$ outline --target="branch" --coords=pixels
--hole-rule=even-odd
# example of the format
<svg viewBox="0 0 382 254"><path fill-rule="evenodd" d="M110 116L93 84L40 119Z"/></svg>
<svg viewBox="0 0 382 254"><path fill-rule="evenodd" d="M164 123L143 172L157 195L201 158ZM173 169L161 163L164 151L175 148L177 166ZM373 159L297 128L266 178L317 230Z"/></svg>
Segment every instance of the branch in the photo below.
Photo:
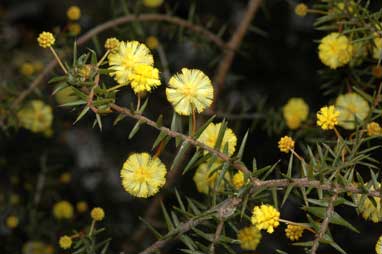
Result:
<svg viewBox="0 0 382 254"><path fill-rule="evenodd" d="M186 20L177 17L161 14L142 14L140 15L130 15L117 18L101 24L95 27L84 34L78 39L77 44L79 46L86 43L88 41L93 37L98 34L116 26L124 24L135 21L157 21L170 23L178 26L186 28L195 33L202 35L205 39L209 40L215 44L222 49L227 51L231 51L229 46L218 36L201 26L192 23ZM20 103L41 84L51 71L56 67L58 63L53 58L48 64L42 73L39 74L33 81L27 89L20 93L18 97L14 100L11 106L11 109L16 109ZM65 58L65 55L62 55L61 58Z"/></svg>

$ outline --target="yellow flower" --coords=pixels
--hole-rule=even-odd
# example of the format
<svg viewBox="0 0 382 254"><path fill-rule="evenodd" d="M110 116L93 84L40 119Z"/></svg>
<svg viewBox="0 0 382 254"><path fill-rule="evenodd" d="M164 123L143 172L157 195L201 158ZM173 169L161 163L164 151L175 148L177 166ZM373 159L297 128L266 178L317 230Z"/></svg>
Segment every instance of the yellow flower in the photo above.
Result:
<svg viewBox="0 0 382 254"><path fill-rule="evenodd" d="M20 73L25 76L30 76L34 74L35 73L35 69L33 64L31 63L23 63L20 68Z"/></svg>
<svg viewBox="0 0 382 254"><path fill-rule="evenodd" d="M335 107L331 105L332 106L326 106L321 108L319 112L317 114L317 125L321 127L323 130L334 129L335 125L339 124L338 123L338 120L340 113Z"/></svg>
<svg viewBox="0 0 382 254"><path fill-rule="evenodd" d="M323 64L328 65L332 70L345 65L351 61L353 51L351 43L347 37L338 33L331 33L323 38L319 46L319 57Z"/></svg>
<svg viewBox="0 0 382 254"><path fill-rule="evenodd" d="M215 124L214 123L210 123L207 127L202 133L198 139L198 141L199 141L205 144L210 147L214 148L217 141L220 130L223 124L219 123ZM229 128L226 128L221 143L220 147L216 148L220 151L223 152L224 147L228 145L228 155L231 156L235 151L236 146L237 142L237 138L233 131Z"/></svg>
<svg viewBox="0 0 382 254"><path fill-rule="evenodd" d="M213 100L213 87L211 81L202 71L195 69L191 69L183 68L180 73L173 75L169 81L169 85L166 89L166 95L169 102L173 105L174 109L178 114L183 115L191 115L193 110L195 110L199 113L203 111L211 105Z"/></svg>
<svg viewBox="0 0 382 254"><path fill-rule="evenodd" d="M237 238L240 242L241 249L246 250L255 250L260 242L262 237L261 232L254 226L248 226L250 227L246 227L240 230L237 235Z"/></svg>
<svg viewBox="0 0 382 254"><path fill-rule="evenodd" d="M75 36L79 35L81 32L81 26L77 23L70 23L68 26L68 30L70 34L70 35Z"/></svg>
<svg viewBox="0 0 382 254"><path fill-rule="evenodd" d="M50 47L55 44L55 39L52 33L48 32L43 32L38 36L37 40L40 46L44 48L46 48Z"/></svg>
<svg viewBox="0 0 382 254"><path fill-rule="evenodd" d="M21 126L31 131L36 133L40 132L44 132L50 129L53 119L52 109L50 106L39 100L33 100L26 105L17 113L17 117L19 121Z"/></svg>
<svg viewBox="0 0 382 254"><path fill-rule="evenodd" d="M375 250L377 254L382 254L382 235L378 238L377 242L375 246Z"/></svg>
<svg viewBox="0 0 382 254"><path fill-rule="evenodd" d="M60 178L60 182L64 184L66 184L70 183L71 179L72 176L70 172L66 172L62 174L61 174Z"/></svg>
<svg viewBox="0 0 382 254"><path fill-rule="evenodd" d="M105 215L105 214L104 210L100 207L96 207L91 210L91 218L96 221L102 221Z"/></svg>
<svg viewBox="0 0 382 254"><path fill-rule="evenodd" d="M151 36L147 37L146 41L146 45L151 49L155 49L159 46L159 42L157 38L154 36Z"/></svg>
<svg viewBox="0 0 382 254"><path fill-rule="evenodd" d="M163 0L143 0L144 7L145 6L151 8L155 8L160 6L165 1Z"/></svg>
<svg viewBox="0 0 382 254"><path fill-rule="evenodd" d="M132 195L138 197L146 198L152 196L158 192L160 188L164 185L166 181L165 177L167 172L165 165L161 162L159 158L155 157L151 157L148 153L135 153L130 155L123 165L121 172L122 184L125 190Z"/></svg>
<svg viewBox="0 0 382 254"><path fill-rule="evenodd" d="M379 36L381 35L375 34L374 42L373 47L373 58L377 60L379 60L381 58L382 52L382 38Z"/></svg>
<svg viewBox="0 0 382 254"><path fill-rule="evenodd" d="M159 86L161 82L159 78L159 73L158 69L151 66L152 65L138 64L133 68L134 70L133 74L131 76L131 86L133 90L136 94L144 92L150 92L152 88Z"/></svg>
<svg viewBox="0 0 382 254"><path fill-rule="evenodd" d="M282 109L284 118L286 121L288 128L292 129L296 129L300 127L301 123L307 119L309 112L309 107L306 103L302 98L290 98L287 103L288 104L284 105Z"/></svg>
<svg viewBox="0 0 382 254"><path fill-rule="evenodd" d="M110 50L112 53L116 53L118 50L120 42L117 38L113 37L112 38L108 38L105 42L104 46L106 50Z"/></svg>
<svg viewBox="0 0 382 254"><path fill-rule="evenodd" d="M68 8L67 13L66 13L69 20L74 21L79 20L81 16L81 11L79 7L77 6L72 6Z"/></svg>
<svg viewBox="0 0 382 254"><path fill-rule="evenodd" d="M359 211L362 215L362 217L366 220L370 220L375 223L381 222L382 220L382 216L380 202L380 198L378 197L372 197L376 203L376 207L367 197L364 201L363 204L358 206ZM357 195L358 201L357 199L358 203L361 199L361 195ZM373 190L376 189L372 186L369 190ZM378 185L378 190L380 187L380 185Z"/></svg>
<svg viewBox="0 0 382 254"><path fill-rule="evenodd" d="M294 149L295 142L292 138L288 136L285 136L281 138L278 143L278 146L281 152L288 153L289 153L290 150Z"/></svg>
<svg viewBox="0 0 382 254"><path fill-rule="evenodd" d="M56 219L71 219L73 216L73 206L67 201L59 201L61 202L57 202L53 207L53 214Z"/></svg>
<svg viewBox="0 0 382 254"><path fill-rule="evenodd" d="M10 217L9 215L6 219L6 226L11 229L13 229L17 227L19 223L19 219L16 216L12 215Z"/></svg>
<svg viewBox="0 0 382 254"><path fill-rule="evenodd" d="M245 178L244 173L241 171L237 171L239 172L235 173L232 179L232 183L236 189L237 189L241 188L244 184Z"/></svg>
<svg viewBox="0 0 382 254"><path fill-rule="evenodd" d="M256 226L259 230L266 229L268 233L273 233L275 228L279 226L280 213L273 206L269 205L263 205L259 206L255 206L253 210L253 213L251 219L252 224Z"/></svg>
<svg viewBox="0 0 382 254"><path fill-rule="evenodd" d="M63 249L67 249L71 248L72 244L72 240L69 236L65 235L63 236L61 236L59 240L59 246Z"/></svg>
<svg viewBox="0 0 382 254"><path fill-rule="evenodd" d="M109 70L111 71L110 75L121 85L128 85L130 82L134 73L134 68L139 64L141 64L153 66L154 61L150 51L147 46L137 41L130 41L128 42L120 42L118 50L114 53L112 53L108 56L109 64L110 65Z"/></svg>
<svg viewBox="0 0 382 254"><path fill-rule="evenodd" d="M302 17L306 15L308 11L308 6L306 4L300 3L301 4L297 4L294 11L295 11L295 14Z"/></svg>
<svg viewBox="0 0 382 254"><path fill-rule="evenodd" d="M78 203L77 201L76 208L79 213L83 213L87 211L88 209L88 204L84 201L79 201Z"/></svg>
<svg viewBox="0 0 382 254"><path fill-rule="evenodd" d="M209 194L210 191L214 190L214 187L216 191L220 192L224 190L224 180L221 181L219 186L216 189L215 187L216 181L220 175L221 169L217 170L222 164L218 162L214 162L210 168L208 167L209 163L207 162L200 165L199 166L195 172L193 179L195 183L197 189L199 193ZM227 172L224 177L227 180L229 180L229 176L228 172Z"/></svg>
<svg viewBox="0 0 382 254"><path fill-rule="evenodd" d="M286 230L285 228L285 232L287 237L288 238L293 241L297 241L300 237L301 239L304 229L304 227L299 225L294 225L288 224Z"/></svg>
<svg viewBox="0 0 382 254"><path fill-rule="evenodd" d="M382 135L382 130L381 126L377 123L376 122L372 122L367 125L367 132L369 136L375 136Z"/></svg>
<svg viewBox="0 0 382 254"><path fill-rule="evenodd" d="M338 5L336 5L339 11L343 12L344 10L350 14L354 12L354 7L356 7L354 2L352 1L350 1L346 0L346 4L345 2L340 2L336 4Z"/></svg>
<svg viewBox="0 0 382 254"><path fill-rule="evenodd" d="M359 95L355 93L348 93L344 95L339 95L336 101L336 108L340 113L338 119L339 125L344 128L350 130L356 128L356 123L360 123L366 118L368 114L370 109L368 104L366 100Z"/></svg>

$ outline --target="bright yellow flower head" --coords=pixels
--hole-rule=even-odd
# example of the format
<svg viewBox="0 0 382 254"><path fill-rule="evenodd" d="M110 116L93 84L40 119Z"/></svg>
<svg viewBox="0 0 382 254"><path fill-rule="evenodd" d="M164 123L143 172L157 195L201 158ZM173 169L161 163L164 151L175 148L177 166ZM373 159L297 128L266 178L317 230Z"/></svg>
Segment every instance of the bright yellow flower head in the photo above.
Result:
<svg viewBox="0 0 382 254"><path fill-rule="evenodd" d="M381 35L375 34L374 42L373 47L373 58L377 60L379 60L382 56L382 38L379 36Z"/></svg>
<svg viewBox="0 0 382 254"><path fill-rule="evenodd" d="M306 16L306 15L308 11L308 6L306 4L300 3L301 4L297 4L294 11L295 11L295 14L302 17L305 16Z"/></svg>
<svg viewBox="0 0 382 254"><path fill-rule="evenodd" d="M50 47L55 44L55 39L52 33L43 31L45 32L40 33L40 34L37 39L38 42L41 47L46 48Z"/></svg>
<svg viewBox="0 0 382 254"><path fill-rule="evenodd" d="M292 241L297 241L300 237L301 239L304 229L304 227L299 225L294 225L288 224L286 229L285 230L286 236Z"/></svg>
<svg viewBox="0 0 382 254"><path fill-rule="evenodd" d="M378 239L378 241L377 241L375 246L375 250L377 254L382 254L382 234Z"/></svg>
<svg viewBox="0 0 382 254"><path fill-rule="evenodd" d="M117 38L113 37L111 38L109 38L106 40L104 45L105 49L109 50L113 53L116 53L118 50L120 42Z"/></svg>
<svg viewBox="0 0 382 254"><path fill-rule="evenodd" d="M220 184L216 189L215 187L216 181L220 175L221 169L217 170L218 167L221 167L221 163L217 162L213 163L211 167L209 169L208 164L208 162L201 164L197 169L194 175L193 179L197 188L198 192L206 194L209 194L209 192L215 189L218 193L224 190L224 181L223 179ZM229 175L227 172L224 177L227 180L229 180Z"/></svg>
<svg viewBox="0 0 382 254"><path fill-rule="evenodd" d="M69 236L65 235L61 237L60 237L59 241L59 245L61 248L66 250L67 249L71 248L72 244L72 240Z"/></svg>
<svg viewBox="0 0 382 254"><path fill-rule="evenodd" d="M145 6L151 8L156 8L160 6L165 1L163 0L143 0L144 7Z"/></svg>
<svg viewBox="0 0 382 254"><path fill-rule="evenodd" d="M20 73L25 76L30 76L34 74L35 73L35 69L33 64L31 63L23 63L20 68Z"/></svg>
<svg viewBox="0 0 382 254"><path fill-rule="evenodd" d="M130 155L123 165L121 172L122 184L125 190L132 195L137 197L146 198L152 196L158 192L161 187L165 184L166 180L165 176L167 172L165 165L161 162L159 158L155 157L151 157L148 153L135 153Z"/></svg>
<svg viewBox="0 0 382 254"><path fill-rule="evenodd" d="M39 100L32 100L26 105L17 113L17 117L19 121L21 126L35 133L44 132L50 129L53 119L52 109L50 106Z"/></svg>
<svg viewBox="0 0 382 254"><path fill-rule="evenodd" d="M255 250L260 242L262 237L261 233L257 227L253 226L249 226L242 229L238 232L237 237L237 238L240 242L241 249L246 250Z"/></svg>
<svg viewBox="0 0 382 254"><path fill-rule="evenodd" d="M105 216L105 214L104 210L100 207L96 207L91 210L91 218L96 221L102 221Z"/></svg>
<svg viewBox="0 0 382 254"><path fill-rule="evenodd" d="M157 38L158 37L152 36L148 36L150 37L147 37L146 41L146 45L151 49L155 49L159 46L159 42Z"/></svg>
<svg viewBox="0 0 382 254"><path fill-rule="evenodd" d="M285 136L281 138L278 143L278 146L281 152L288 153L289 153L290 150L294 149L295 142L292 138L288 136Z"/></svg>
<svg viewBox="0 0 382 254"><path fill-rule="evenodd" d="M278 227L279 225L280 213L273 206L269 205L262 205L260 206L255 206L253 210L253 213L251 219L252 224L256 226L259 230L265 229L270 234L274 232L274 228Z"/></svg>
<svg viewBox="0 0 382 254"><path fill-rule="evenodd" d="M377 123L376 122L372 122L367 125L367 130L368 136L377 136L382 135L382 130L381 126Z"/></svg>
<svg viewBox="0 0 382 254"><path fill-rule="evenodd" d="M199 141L205 144L210 147L214 148L217 141L220 129L222 125L221 123L213 124L215 123L210 123L207 127L202 133L198 139L198 141ZM226 128L225 131L220 147L216 148L220 151L223 152L223 150L227 143L228 149L228 155L231 156L235 151L237 140L237 138L233 131L229 128Z"/></svg>
<svg viewBox="0 0 382 254"><path fill-rule="evenodd" d="M17 217L13 215L9 216L6 219L5 223L8 228L13 229L17 227L19 223L19 221L18 217Z"/></svg>
<svg viewBox="0 0 382 254"><path fill-rule="evenodd" d="M153 66L154 61L149 49L147 46L137 41L133 41L123 42L123 41L119 43L119 48L115 53L113 52L108 56L109 64L110 65L109 69L111 72L111 76L121 85L128 85L131 81L134 73L134 69L137 65L141 64Z"/></svg>
<svg viewBox="0 0 382 254"><path fill-rule="evenodd" d="M133 68L134 70L132 75L131 76L131 86L135 94L141 93L144 92L150 92L152 88L154 88L162 84L159 78L159 73L158 69L151 66L152 65L138 64Z"/></svg>
<svg viewBox="0 0 382 254"><path fill-rule="evenodd" d="M69 20L74 21L79 20L81 16L81 11L79 7L77 6L72 6L68 8L67 13L66 13Z"/></svg>
<svg viewBox="0 0 382 254"><path fill-rule="evenodd" d="M287 104L283 106L283 110L282 108L284 118L286 121L288 128L292 129L296 129L300 127L301 123L307 119L309 112L309 107L306 103L302 98L290 98L287 103Z"/></svg>
<svg viewBox="0 0 382 254"><path fill-rule="evenodd" d="M323 38L319 46L319 57L323 64L328 65L332 70L337 68L345 65L350 62L353 52L352 45L347 37L338 33L331 33Z"/></svg>
<svg viewBox="0 0 382 254"><path fill-rule="evenodd" d="M203 111L211 105L213 100L213 87L211 81L202 71L195 69L191 69L183 68L180 73L173 75L169 81L169 85L166 90L166 95L169 102L173 105L174 109L178 114L183 115L191 115L193 109L199 113Z"/></svg>
<svg viewBox="0 0 382 254"><path fill-rule="evenodd" d="M237 171L239 172L235 173L232 179L232 183L236 189L237 189L241 188L244 184L245 178L244 173L241 171Z"/></svg>
<svg viewBox="0 0 382 254"><path fill-rule="evenodd" d="M338 123L338 120L340 113L333 105L329 106L326 106L321 108L319 112L317 114L317 125L320 126L323 130L327 130L334 129L335 125L339 124Z"/></svg>
<svg viewBox="0 0 382 254"><path fill-rule="evenodd" d="M362 216L365 220L369 220L375 223L381 222L382 220L382 216L380 202L380 198L378 197L372 197L376 203L376 207L367 197L365 200L362 205L358 206L359 211L362 215ZM361 195L357 195L358 199L358 203L361 199ZM369 190L373 190L376 189L372 186ZM379 190L380 186L378 186Z"/></svg>
<svg viewBox="0 0 382 254"><path fill-rule="evenodd" d="M79 213L83 213L87 211L88 209L88 204L84 201L79 201L78 203L77 201L76 208Z"/></svg>
<svg viewBox="0 0 382 254"><path fill-rule="evenodd" d="M366 118L368 114L370 109L368 104L366 100L359 95L355 93L348 93L344 95L339 95L336 101L336 108L340 113L338 119L339 125L344 128L350 130L355 128L357 122L360 123Z"/></svg>
<svg viewBox="0 0 382 254"><path fill-rule="evenodd" d="M61 202L57 202L53 207L53 214L56 219L71 219L73 216L73 206L67 201L59 201Z"/></svg>

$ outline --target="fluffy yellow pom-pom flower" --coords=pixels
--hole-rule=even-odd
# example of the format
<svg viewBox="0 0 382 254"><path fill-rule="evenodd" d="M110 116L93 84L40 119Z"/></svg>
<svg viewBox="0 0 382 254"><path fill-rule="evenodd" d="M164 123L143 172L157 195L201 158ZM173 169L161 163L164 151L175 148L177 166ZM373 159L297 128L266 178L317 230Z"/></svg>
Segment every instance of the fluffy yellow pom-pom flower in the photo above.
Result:
<svg viewBox="0 0 382 254"><path fill-rule="evenodd" d="M352 57L353 51L351 43L347 37L338 33L331 33L323 38L319 46L319 57L323 64L328 65L332 70L345 65L350 62Z"/></svg>
<svg viewBox="0 0 382 254"><path fill-rule="evenodd" d="M210 79L202 71L195 69L191 69L183 68L180 73L173 75L169 81L169 85L166 89L166 95L169 102L173 105L174 109L178 114L183 115L192 115L192 110L196 110L199 113L203 111L211 105L213 100L213 87Z"/></svg>
<svg viewBox="0 0 382 254"><path fill-rule="evenodd" d="M113 52L108 56L109 64L110 65L109 70L111 71L110 75L121 85L128 85L131 81L134 73L134 69L137 65L141 64L153 66L154 61L149 49L147 46L137 41L130 41L126 42L120 42L117 50Z"/></svg>
<svg viewBox="0 0 382 254"><path fill-rule="evenodd" d="M9 216L6 219L5 223L8 228L12 229L17 227L19 223L19 221L18 217L17 217L13 215Z"/></svg>
<svg viewBox="0 0 382 254"><path fill-rule="evenodd" d="M198 192L202 193L207 194L215 188L216 191L220 192L224 190L224 179L220 182L219 186L215 187L217 178L219 177L221 170L221 168L222 164L218 162L213 163L211 167L210 168L208 167L209 163L207 162L202 164L197 168L197 169L194 175L193 179L196 185ZM224 177L227 180L229 180L229 176L228 172L227 172Z"/></svg>
<svg viewBox="0 0 382 254"><path fill-rule="evenodd" d="M367 130L368 136L377 136L382 135L382 130L381 126L377 123L376 122L372 122L367 125Z"/></svg>
<svg viewBox="0 0 382 254"><path fill-rule="evenodd" d="M131 76L131 86L135 94L136 94L144 92L150 92L152 88L156 87L162 84L159 78L159 73L158 69L153 67L149 65L142 64L138 64L138 65L134 67L134 71L132 75Z"/></svg>
<svg viewBox="0 0 382 254"><path fill-rule="evenodd" d="M79 19L80 19L81 15L81 9L77 6L72 6L68 8L67 13L66 13L69 20L75 21Z"/></svg>
<svg viewBox="0 0 382 254"><path fill-rule="evenodd" d="M260 242L262 237L261 233L258 228L254 226L250 226L244 228L239 231L237 235L237 239L240 241L240 245L241 249L246 250L255 250Z"/></svg>
<svg viewBox="0 0 382 254"><path fill-rule="evenodd" d="M288 238L293 241L297 241L300 237L301 239L304 229L304 227L299 225L294 225L288 224L286 230L285 228L285 232L287 237Z"/></svg>
<svg viewBox="0 0 382 254"><path fill-rule="evenodd" d="M336 100L336 106L335 104L336 109L340 112L338 119L339 125L344 128L350 130L355 128L357 123L361 123L367 116L369 112L370 108L366 100L359 95L355 93L350 93L338 96Z"/></svg>
<svg viewBox="0 0 382 254"><path fill-rule="evenodd" d="M261 229L267 230L268 233L273 233L275 228L279 226L280 213L273 206L269 205L263 205L259 206L255 206L253 210L253 213L251 219L252 224L256 226L259 230L263 230Z"/></svg>
<svg viewBox="0 0 382 254"><path fill-rule="evenodd" d="M151 8L156 8L163 4L164 0L143 0L144 7L145 6Z"/></svg>
<svg viewBox="0 0 382 254"><path fill-rule="evenodd" d="M41 47L46 48L50 47L55 44L55 39L52 33L43 31L45 32L40 33L37 39L38 42Z"/></svg>
<svg viewBox="0 0 382 254"><path fill-rule="evenodd" d="M32 100L27 104L17 113L17 117L22 127L36 133L45 132L50 129L53 119L52 109L50 106L39 100Z"/></svg>
<svg viewBox="0 0 382 254"><path fill-rule="evenodd" d="M340 113L333 105L329 106L326 106L321 108L319 112L317 114L317 125L321 127L321 128L325 130L334 129L335 125L339 124L338 123L338 120Z"/></svg>
<svg viewBox="0 0 382 254"><path fill-rule="evenodd" d="M300 3L301 4L297 4L294 10L296 15L301 16L301 17L306 16L306 15L308 11L308 6L306 4Z"/></svg>
<svg viewBox="0 0 382 254"><path fill-rule="evenodd" d="M382 234L378 239L375 246L375 250L377 254L382 254Z"/></svg>
<svg viewBox="0 0 382 254"><path fill-rule="evenodd" d="M237 189L241 188L244 184L245 178L244 173L241 171L237 171L239 172L235 173L232 179L232 183L236 189Z"/></svg>
<svg viewBox="0 0 382 254"><path fill-rule="evenodd" d="M91 210L91 218L96 221L102 221L104 219L105 215L105 214L104 210L100 207L96 207Z"/></svg>
<svg viewBox="0 0 382 254"><path fill-rule="evenodd" d="M132 195L138 197L146 198L152 196L158 192L160 188L164 185L166 181L165 177L167 172L165 165L161 162L159 158L155 157L151 157L148 153L137 153L130 155L123 165L121 172L122 184L125 190Z"/></svg>
<svg viewBox="0 0 382 254"><path fill-rule="evenodd" d="M57 202L53 207L53 214L56 219L71 219L73 216L73 206L67 201L59 201L61 202Z"/></svg>
<svg viewBox="0 0 382 254"><path fill-rule="evenodd" d="M307 119L309 112L309 107L306 103L302 98L290 98L286 104L287 105L284 105L282 109L284 118L289 129L296 129L300 127L301 123Z"/></svg>
<svg viewBox="0 0 382 254"><path fill-rule="evenodd" d="M113 53L115 53L118 49L120 42L117 38L113 37L111 38L109 38L106 40L104 45L105 49L109 50Z"/></svg>
<svg viewBox="0 0 382 254"><path fill-rule="evenodd" d="M362 205L361 203L358 207L359 210L365 220L370 220L375 223L381 222L382 220L382 216L380 202L380 198L378 197L371 197L374 199L376 206L367 198L364 201ZM361 195L357 195L357 200L358 202L362 199ZM373 186L369 189L372 190L376 190ZM378 190L380 187L380 185L378 185Z"/></svg>
<svg viewBox="0 0 382 254"><path fill-rule="evenodd" d="M292 138L288 136L285 136L281 138L278 143L278 146L281 152L288 153L289 153L290 150L294 149L295 142Z"/></svg>
<svg viewBox="0 0 382 254"><path fill-rule="evenodd" d="M59 246L63 249L69 249L72 245L72 240L69 236L65 235L63 236L61 236L59 240Z"/></svg>
<svg viewBox="0 0 382 254"><path fill-rule="evenodd" d="M198 141L199 141L213 148L214 148L222 125L221 123L213 124L215 123L210 123L207 127L202 133L198 139ZM228 155L231 156L235 151L237 142L237 138L233 131L229 128L226 128L222 140L221 145L217 149L222 152L225 146L228 146Z"/></svg>

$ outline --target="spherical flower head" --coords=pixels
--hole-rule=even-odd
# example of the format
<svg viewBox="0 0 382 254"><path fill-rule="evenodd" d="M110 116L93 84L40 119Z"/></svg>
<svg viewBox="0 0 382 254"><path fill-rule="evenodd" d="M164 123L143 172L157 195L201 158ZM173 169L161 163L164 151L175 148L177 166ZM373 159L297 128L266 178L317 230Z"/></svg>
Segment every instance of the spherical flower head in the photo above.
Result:
<svg viewBox="0 0 382 254"><path fill-rule="evenodd" d="M378 239L375 246L375 250L377 254L382 254L382 234Z"/></svg>
<svg viewBox="0 0 382 254"><path fill-rule="evenodd" d="M117 51L113 52L108 56L109 64L110 65L109 70L111 71L110 75L121 85L128 85L132 79L134 72L136 66L140 64L148 65L153 66L154 61L149 49L147 46L137 41L131 41L127 42L120 42Z"/></svg>
<svg viewBox="0 0 382 254"><path fill-rule="evenodd" d="M123 165L120 175L122 180L122 184L125 190L132 195L137 197L146 198L155 195L159 190L166 182L166 178L165 178L167 171L165 165L161 162L159 158L155 157L151 157L148 153L135 153L130 155Z"/></svg>
<svg viewBox="0 0 382 254"><path fill-rule="evenodd" d="M148 36L150 37L147 37L146 41L146 45L151 49L155 49L158 48L159 44L159 42L157 38L158 37L152 36Z"/></svg>
<svg viewBox="0 0 382 254"><path fill-rule="evenodd" d="M164 0L143 0L144 7L145 6L149 8L156 8L163 4Z"/></svg>
<svg viewBox="0 0 382 254"><path fill-rule="evenodd" d="M98 207L91 209L91 218L96 221L102 221L104 219L105 213L103 209L99 207Z"/></svg>
<svg viewBox="0 0 382 254"><path fill-rule="evenodd" d="M378 223L382 221L382 216L380 202L380 198L378 197L371 197L374 199L376 206L367 197L364 201L363 204L359 204L358 207L359 211L362 215L362 216L365 220L369 220L375 223ZM355 201L359 202L361 201L362 197L361 195L357 195L357 200ZM376 189L373 186L369 189L372 191ZM378 190L380 187L380 185L378 185Z"/></svg>
<svg viewBox="0 0 382 254"><path fill-rule="evenodd" d="M131 78L131 86L135 94L141 93L144 92L149 92L154 88L162 84L159 78L159 73L158 69L153 67L150 65L143 64L139 64L134 67L133 75L132 73Z"/></svg>
<svg viewBox="0 0 382 254"><path fill-rule="evenodd" d="M241 249L246 250L256 250L257 247L260 242L262 237L261 233L257 227L253 226L249 226L244 228L238 231L237 238L240 242L240 245Z"/></svg>
<svg viewBox="0 0 382 254"><path fill-rule="evenodd" d="M40 34L37 39L37 40L39 44L42 48L47 48L53 46L55 42L55 39L52 33L43 31L45 32L40 33Z"/></svg>
<svg viewBox="0 0 382 254"><path fill-rule="evenodd" d="M381 59L382 55L382 39L380 35L376 33L375 32L375 36L373 46L373 58L377 60Z"/></svg>
<svg viewBox="0 0 382 254"><path fill-rule="evenodd" d="M57 202L53 207L53 214L56 219L71 219L73 216L73 206L67 201L59 201L61 202Z"/></svg>
<svg viewBox="0 0 382 254"><path fill-rule="evenodd" d="M19 223L19 219L16 216L12 215L10 217L9 215L6 219L5 223L8 228L13 229L17 227Z"/></svg>
<svg viewBox="0 0 382 254"><path fill-rule="evenodd" d="M308 6L306 4L300 3L301 4L297 4L294 11L295 11L295 14L302 17L305 16L306 16L306 15L308 11Z"/></svg>
<svg viewBox="0 0 382 254"><path fill-rule="evenodd" d="M81 9L77 6L72 6L70 7L69 7L66 14L67 14L68 19L72 21L76 21L80 19L81 15Z"/></svg>
<svg viewBox="0 0 382 254"><path fill-rule="evenodd" d="M191 69L183 68L180 73L173 75L169 81L169 85L166 90L166 95L169 102L173 105L175 112L181 115L191 115L193 110L199 113L203 112L207 108L212 104L213 100L214 93L213 88L211 81L208 76L201 71L196 69Z"/></svg>
<svg viewBox="0 0 382 254"><path fill-rule="evenodd" d="M370 110L370 108L366 100L359 95L355 93L346 93L348 94L338 96L336 100L336 106L335 104L336 109L340 112L338 119L338 124L342 127L350 130L355 129L356 125L362 122L367 116Z"/></svg>
<svg viewBox="0 0 382 254"><path fill-rule="evenodd" d="M31 63L23 63L20 68L20 73L23 75L28 77L29 76L33 75L35 73L35 69L33 64Z"/></svg>
<svg viewBox="0 0 382 254"><path fill-rule="evenodd" d="M63 236L61 236L59 240L59 245L61 248L66 250L67 249L71 248L72 244L72 240L69 236L65 235Z"/></svg>
<svg viewBox="0 0 382 254"><path fill-rule="evenodd" d="M21 126L33 132L38 133L43 133L50 129L52 124L53 119L52 108L40 100L32 100L27 104L17 113L17 117Z"/></svg>
<svg viewBox="0 0 382 254"><path fill-rule="evenodd" d="M209 166L209 162L207 162L200 165L199 166L195 172L193 179L197 188L198 192L203 193L208 195L210 192L214 190L218 192L222 192L224 189L224 179L220 182L219 186L214 186L216 185L216 181L218 178L221 172L221 168L222 164L219 162L214 162L211 167L207 167ZM224 176L225 179L229 181L229 176L228 171Z"/></svg>
<svg viewBox="0 0 382 254"><path fill-rule="evenodd" d="M327 65L332 69L337 69L337 68L345 65L351 61L353 51L351 43L347 37L338 33L331 33L323 38L319 46L319 57L323 64Z"/></svg>
<svg viewBox="0 0 382 254"><path fill-rule="evenodd" d="M222 124L221 123L213 124L215 123L210 123L207 127L202 133L198 139L201 142L212 148L215 148L215 147ZM224 146L228 146L228 155L231 156L235 151L237 142L237 138L232 129L228 128L226 128L222 140L220 147L216 148L223 153ZM207 153L207 151L204 152Z"/></svg>
<svg viewBox="0 0 382 254"><path fill-rule="evenodd" d="M288 153L291 151L289 150L293 150L295 145L295 141L290 137L289 136L285 136L281 138L278 143L278 146L281 152Z"/></svg>
<svg viewBox="0 0 382 254"><path fill-rule="evenodd" d="M376 122L372 122L367 125L367 132L368 136L377 136L382 135L382 130L381 126L377 123Z"/></svg>
<svg viewBox="0 0 382 254"><path fill-rule="evenodd" d="M110 50L112 53L116 53L118 50L120 42L117 38L113 37L112 38L108 38L105 42L104 46L106 50Z"/></svg>
<svg viewBox="0 0 382 254"><path fill-rule="evenodd" d="M71 36L76 36L80 34L81 32L81 26L77 23L70 23L68 26L68 30Z"/></svg>
<svg viewBox="0 0 382 254"><path fill-rule="evenodd" d="M338 120L340 113L333 105L329 106L326 106L321 108L319 112L317 114L317 125L320 126L323 130L327 130L334 129L335 125L339 124L338 123Z"/></svg>
<svg viewBox="0 0 382 254"><path fill-rule="evenodd" d="M300 127L301 123L307 119L309 112L309 107L305 101L301 98L290 98L286 104L284 105L282 109L284 118L286 121L287 125L289 129L296 129Z"/></svg>
<svg viewBox="0 0 382 254"><path fill-rule="evenodd" d="M279 225L280 213L273 206L269 205L263 205L259 206L255 206L253 210L253 213L251 219L252 224L254 225L260 230L264 229L265 230L270 234L274 232L274 228L277 228Z"/></svg>
<svg viewBox="0 0 382 254"><path fill-rule="evenodd" d="M378 66L373 66L372 69L372 74L374 77L379 79L382 78L382 66L380 65L376 65Z"/></svg>
<svg viewBox="0 0 382 254"><path fill-rule="evenodd" d="M291 241L295 241L299 240L302 236L304 229L304 227L299 225L294 225L288 224L286 229L285 230L286 235Z"/></svg>
<svg viewBox="0 0 382 254"><path fill-rule="evenodd" d="M235 173L232 179L232 183L236 189L240 189L244 184L245 178L244 173L241 171L237 171L239 172Z"/></svg>

